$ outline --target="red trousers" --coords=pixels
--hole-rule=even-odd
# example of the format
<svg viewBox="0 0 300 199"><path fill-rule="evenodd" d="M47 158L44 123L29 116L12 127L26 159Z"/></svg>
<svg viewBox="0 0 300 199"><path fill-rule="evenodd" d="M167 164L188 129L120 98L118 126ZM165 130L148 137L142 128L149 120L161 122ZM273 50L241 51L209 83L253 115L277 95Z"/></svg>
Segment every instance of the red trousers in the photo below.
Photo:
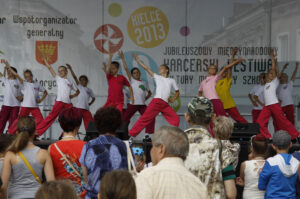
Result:
<svg viewBox="0 0 300 199"><path fill-rule="evenodd" d="M43 121L43 117L39 108L37 107L31 108L33 107L21 107L20 112L17 118L13 123L9 129L8 130L9 134L14 134L16 132L17 128L17 123L19 118L23 116L29 116L30 114L31 113L35 120L37 126Z"/></svg>
<svg viewBox="0 0 300 199"><path fill-rule="evenodd" d="M122 115L123 112L124 102L116 102L110 101L108 98L107 101L103 106L104 107L110 107L108 106L114 107L120 111Z"/></svg>
<svg viewBox="0 0 300 199"><path fill-rule="evenodd" d="M275 124L275 131L280 130L284 130L288 132L291 136L291 139L294 139L298 137L299 133L295 128L293 124L285 117L281 107L279 103L275 103L277 104L267 105L269 106L264 106L257 120L257 122L260 126L260 133L266 137L267 138L271 138L271 135L268 130L268 122L271 116L272 116L273 119Z"/></svg>
<svg viewBox="0 0 300 199"><path fill-rule="evenodd" d="M231 117L233 119L237 122L240 123L248 123L248 121L242 116L240 114L237 108L235 107L231 107L233 108L225 109L225 110Z"/></svg>
<svg viewBox="0 0 300 199"><path fill-rule="evenodd" d="M2 134L5 128L7 120L8 122L9 120L9 124L8 128L10 128L10 127L16 119L17 119L20 107L19 106L15 107L13 107L2 105L2 107L0 113L0 134Z"/></svg>
<svg viewBox="0 0 300 199"><path fill-rule="evenodd" d="M282 108L282 109L287 119L294 125L295 125L295 118L294 109L294 105L288 105L283 107Z"/></svg>
<svg viewBox="0 0 300 199"><path fill-rule="evenodd" d="M124 113L123 117L123 121L127 122L128 124L130 121L130 120L134 114L135 114L138 110L140 114L143 115L147 108L147 106L145 105L134 105L128 104L126 111ZM155 117L146 127L146 128L145 132L149 134L153 134L154 133L155 123Z"/></svg>
<svg viewBox="0 0 300 199"><path fill-rule="evenodd" d="M47 117L38 125L36 129L38 136L41 136L51 125L55 120L62 110L72 107L72 105L71 103L69 104L58 101L56 101L51 111Z"/></svg>
<svg viewBox="0 0 300 199"><path fill-rule="evenodd" d="M256 123L259 116L261 112L261 110L257 110L253 109L252 112L252 122L255 123Z"/></svg>
<svg viewBox="0 0 300 199"><path fill-rule="evenodd" d="M89 123L94 121L93 117L90 111L85 109L77 108L81 113L83 118L85 129L86 130L87 130Z"/></svg>
<svg viewBox="0 0 300 199"><path fill-rule="evenodd" d="M150 103L144 113L129 131L129 135L135 137L150 123L154 120L157 115L161 112L162 114L168 122L172 125L177 127L179 126L180 118L167 102L166 102L159 98L154 98Z"/></svg>
<svg viewBox="0 0 300 199"><path fill-rule="evenodd" d="M216 116L227 116L222 103L220 99L212 99L211 101L213 104L214 114L215 112Z"/></svg>

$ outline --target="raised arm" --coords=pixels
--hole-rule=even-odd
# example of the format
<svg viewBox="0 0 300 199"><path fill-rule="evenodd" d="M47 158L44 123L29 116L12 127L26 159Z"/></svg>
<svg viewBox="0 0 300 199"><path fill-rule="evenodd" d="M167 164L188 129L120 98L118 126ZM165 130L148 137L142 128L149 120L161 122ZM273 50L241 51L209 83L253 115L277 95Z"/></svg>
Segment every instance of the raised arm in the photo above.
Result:
<svg viewBox="0 0 300 199"><path fill-rule="evenodd" d="M296 62L296 66L294 70L292 75L291 80L292 81L294 82L296 77L297 72L298 70L299 62Z"/></svg>
<svg viewBox="0 0 300 199"><path fill-rule="evenodd" d="M289 64L290 63L286 63L283 67L279 74L279 77L281 77L281 76L284 72Z"/></svg>
<svg viewBox="0 0 300 199"><path fill-rule="evenodd" d="M232 52L232 56L230 62L231 63L235 62L234 61L234 59L238 51L238 48L234 48ZM227 73L227 77L228 79L232 77L232 66L231 68L226 70L229 71Z"/></svg>
<svg viewBox="0 0 300 199"><path fill-rule="evenodd" d="M111 66L113 54L109 54L108 68L106 71L106 74L110 74L111 68Z"/></svg>
<svg viewBox="0 0 300 199"><path fill-rule="evenodd" d="M144 68L145 71L148 72L151 77L154 77L154 74L152 70L146 65L140 61L138 56L135 54L132 55L138 64L143 68Z"/></svg>
<svg viewBox="0 0 300 199"><path fill-rule="evenodd" d="M79 81L71 66L72 65L66 64L67 68L69 69L74 80L77 85L79 85Z"/></svg>
<svg viewBox="0 0 300 199"><path fill-rule="evenodd" d="M8 70L15 76L17 76L15 77L19 80L21 84L24 84L24 82L22 78L14 71L6 60L5 60L4 64L5 62L5 66L7 69Z"/></svg>
<svg viewBox="0 0 300 199"><path fill-rule="evenodd" d="M240 63L244 60L241 58L239 58L236 60L224 67L223 68L217 75L220 76L222 76L225 71L231 68L235 65Z"/></svg>
<svg viewBox="0 0 300 199"><path fill-rule="evenodd" d="M274 49L272 49L270 54L272 61L272 69L270 70L273 70L276 77L279 78L280 77L278 71L278 63L275 57L274 53Z"/></svg>
<svg viewBox="0 0 300 199"><path fill-rule="evenodd" d="M45 63L45 65L48 69L53 77L56 78L56 74L52 67L48 62L45 56L45 55L42 54L43 59Z"/></svg>
<svg viewBox="0 0 300 199"><path fill-rule="evenodd" d="M120 50L119 55L122 61L124 69L125 69L127 75L130 82L131 82L131 75L128 69L125 59L123 51L121 51Z"/></svg>

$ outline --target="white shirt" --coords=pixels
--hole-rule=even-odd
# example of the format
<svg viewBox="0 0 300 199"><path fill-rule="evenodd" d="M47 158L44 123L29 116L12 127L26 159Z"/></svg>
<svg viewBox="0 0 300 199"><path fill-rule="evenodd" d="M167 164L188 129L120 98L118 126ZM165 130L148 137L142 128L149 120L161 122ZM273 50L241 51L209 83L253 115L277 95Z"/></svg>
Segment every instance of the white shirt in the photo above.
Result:
<svg viewBox="0 0 300 199"><path fill-rule="evenodd" d="M177 85L174 79L170 78L166 78L160 75L158 75L154 73L154 78L156 85L156 93L154 97L155 98L159 98L163 100L168 103L168 99L172 90L172 88L176 91L178 91L179 90Z"/></svg>
<svg viewBox="0 0 300 199"><path fill-rule="evenodd" d="M3 105L8 106L15 107L20 106L20 102L18 101L16 97L21 96L21 86L20 82L16 79L8 79L4 77L1 78L1 79L4 84L5 88L4 89L4 98Z"/></svg>
<svg viewBox="0 0 300 199"><path fill-rule="evenodd" d="M72 81L68 79L62 78L60 76L56 75L57 89L57 98L56 100L61 102L69 104L71 103L70 96L72 90L76 91L78 89L75 83Z"/></svg>
<svg viewBox="0 0 300 199"><path fill-rule="evenodd" d="M278 98L281 102L281 106L283 107L288 105L292 105L294 104L292 96L293 85L293 81L291 81L286 84L279 84L278 89L277 87L277 92Z"/></svg>
<svg viewBox="0 0 300 199"><path fill-rule="evenodd" d="M250 93L253 97L254 95L258 97L258 98L262 103L266 103L264 101L264 85L258 84L260 85L255 85L250 92ZM259 106L253 106L253 109L256 110L261 110L264 108L258 103L256 104Z"/></svg>
<svg viewBox="0 0 300 199"><path fill-rule="evenodd" d="M37 101L39 97L39 92L44 92L45 90L43 86L37 82L29 83L31 82L26 82L24 81L21 89L24 95L22 105L22 107L38 107Z"/></svg>
<svg viewBox="0 0 300 199"><path fill-rule="evenodd" d="M124 104L123 109L127 109L127 106L130 101L130 92L128 87L126 86L124 86L122 92L123 90L124 98Z"/></svg>
<svg viewBox="0 0 300 199"><path fill-rule="evenodd" d="M134 105L145 105L145 99L147 94L149 90L149 89L145 82L136 80L132 78L130 83L133 90L134 98Z"/></svg>
<svg viewBox="0 0 300 199"><path fill-rule="evenodd" d="M80 94L78 96L78 100L76 106L76 107L82 109L89 110L89 102L90 98L94 98L95 96L93 92L90 88L82 86L83 85L77 85L78 90L79 88Z"/></svg>
<svg viewBox="0 0 300 199"><path fill-rule="evenodd" d="M264 92L265 106L266 106L278 103L279 102L276 94L277 94L276 90L277 90L279 83L279 82L278 78L276 78L270 82L265 84L264 88Z"/></svg>
<svg viewBox="0 0 300 199"><path fill-rule="evenodd" d="M200 180L186 169L181 158L174 157L172 158L164 158L155 166L145 169L139 174L135 180L137 189L137 199L207 199L207 192L206 187L202 184Z"/></svg>

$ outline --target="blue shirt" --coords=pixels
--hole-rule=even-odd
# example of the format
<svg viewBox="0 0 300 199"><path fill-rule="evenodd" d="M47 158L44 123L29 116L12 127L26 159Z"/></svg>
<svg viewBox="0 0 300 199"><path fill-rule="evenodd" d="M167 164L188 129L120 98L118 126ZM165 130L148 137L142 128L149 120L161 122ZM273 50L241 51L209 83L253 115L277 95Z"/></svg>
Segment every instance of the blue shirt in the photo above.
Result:
<svg viewBox="0 0 300 199"><path fill-rule="evenodd" d="M81 164L87 168L87 175L88 181L86 185L87 194L85 198L88 199L96 197L99 191L101 179L106 173L112 170L123 169L128 169L127 158L127 152L125 143L117 137L106 135L102 135L97 138L90 141L83 147L80 159L79 160Z"/></svg>
<svg viewBox="0 0 300 199"><path fill-rule="evenodd" d="M300 184L299 179L297 179L296 188L296 198L299 199L300 199ZM300 160L300 152L294 152L293 155L299 162Z"/></svg>

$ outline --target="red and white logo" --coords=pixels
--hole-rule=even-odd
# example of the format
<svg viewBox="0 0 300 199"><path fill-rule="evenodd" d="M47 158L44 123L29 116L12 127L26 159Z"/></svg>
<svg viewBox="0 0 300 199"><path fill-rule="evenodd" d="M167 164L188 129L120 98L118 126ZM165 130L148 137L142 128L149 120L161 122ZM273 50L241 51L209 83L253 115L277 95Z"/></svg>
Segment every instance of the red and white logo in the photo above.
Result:
<svg viewBox="0 0 300 199"><path fill-rule="evenodd" d="M58 57L58 41L36 41L36 59L38 63L45 65L42 54L43 55L46 57L46 58L49 64L52 64L56 62Z"/></svg>
<svg viewBox="0 0 300 199"><path fill-rule="evenodd" d="M106 24L97 29L97 30L94 35L94 42L97 49L101 52L107 54L114 53L118 51L122 46L124 41L124 37L122 32L117 26L110 24Z"/></svg>

